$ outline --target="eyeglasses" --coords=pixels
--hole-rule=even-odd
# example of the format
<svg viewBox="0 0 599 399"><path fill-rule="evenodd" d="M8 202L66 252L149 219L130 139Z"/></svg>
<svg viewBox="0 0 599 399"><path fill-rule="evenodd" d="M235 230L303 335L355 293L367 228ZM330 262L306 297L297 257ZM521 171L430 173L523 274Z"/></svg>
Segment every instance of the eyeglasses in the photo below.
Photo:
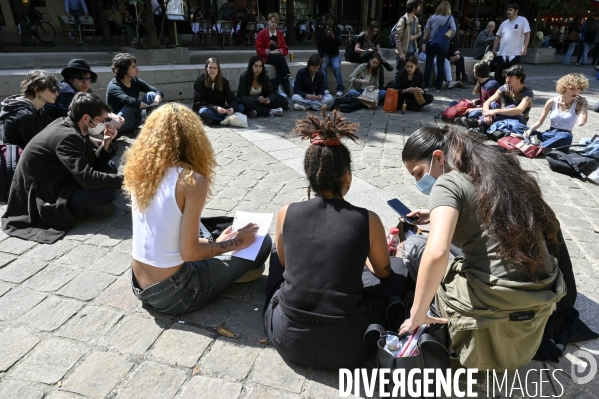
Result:
<svg viewBox="0 0 599 399"><path fill-rule="evenodd" d="M77 77L77 81L78 80L82 82L88 83L90 84L94 82L94 79L92 78L83 78Z"/></svg>
<svg viewBox="0 0 599 399"><path fill-rule="evenodd" d="M103 119L100 121L96 121L95 118L92 118L91 121L95 124L97 125L104 124L110 119L107 118Z"/></svg>

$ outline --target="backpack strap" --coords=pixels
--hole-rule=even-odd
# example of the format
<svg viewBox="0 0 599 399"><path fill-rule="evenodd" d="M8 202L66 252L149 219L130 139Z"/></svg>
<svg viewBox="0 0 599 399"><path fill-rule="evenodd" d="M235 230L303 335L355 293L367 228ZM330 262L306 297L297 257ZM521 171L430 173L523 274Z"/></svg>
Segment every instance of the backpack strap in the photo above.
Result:
<svg viewBox="0 0 599 399"><path fill-rule="evenodd" d="M563 151L553 150L552 152L558 153L559 155L563 156L563 157L569 165L573 168L575 172L579 175L586 181L587 177L577 166L569 155Z"/></svg>
<svg viewBox="0 0 599 399"><path fill-rule="evenodd" d="M364 343L371 349L375 349L377 345L378 340L385 335L385 329L381 325L375 324L370 324L367 328L363 336Z"/></svg>

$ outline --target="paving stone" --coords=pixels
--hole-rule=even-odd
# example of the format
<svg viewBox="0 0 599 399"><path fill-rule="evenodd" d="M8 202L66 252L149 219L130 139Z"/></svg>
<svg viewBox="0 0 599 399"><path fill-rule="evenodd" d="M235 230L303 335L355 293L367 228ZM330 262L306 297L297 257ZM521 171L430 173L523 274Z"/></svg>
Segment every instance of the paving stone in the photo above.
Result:
<svg viewBox="0 0 599 399"><path fill-rule="evenodd" d="M5 252L16 255L20 255L24 253L39 244L36 243L36 242L24 240L14 237L8 237L8 238L0 242L0 252Z"/></svg>
<svg viewBox="0 0 599 399"><path fill-rule="evenodd" d="M5 379L0 382L0 398L13 399L11 398L26 399L40 399L44 397L44 390L39 386L24 381L11 379Z"/></svg>
<svg viewBox="0 0 599 399"><path fill-rule="evenodd" d="M24 356L40 342L38 338L28 333L26 329L22 328L15 329L8 329L0 332L0 372L7 370L20 359Z"/></svg>
<svg viewBox="0 0 599 399"><path fill-rule="evenodd" d="M43 331L51 331L55 330L63 324L76 313L80 310L83 305L79 302L72 300L59 298L55 296L50 296L26 314L20 318L20 321L27 323Z"/></svg>
<svg viewBox="0 0 599 399"><path fill-rule="evenodd" d="M123 315L119 312L110 309L94 306L87 306L76 315L69 320L57 333L59 335L63 337L85 342L88 342L92 340L96 341L112 328L112 326L118 322Z"/></svg>
<svg viewBox="0 0 599 399"><path fill-rule="evenodd" d="M210 344L214 338L214 334L204 330L191 326L175 323L158 338L150 353L158 360L174 365L178 365L193 368L206 349Z"/></svg>
<svg viewBox="0 0 599 399"><path fill-rule="evenodd" d="M11 321L16 319L33 308L46 297L46 295L32 291L17 288L10 291L1 297L0 298L0 320Z"/></svg>
<svg viewBox="0 0 599 399"><path fill-rule="evenodd" d="M83 399L87 398L78 394L77 394L64 391L55 391L51 393L47 397L46 395L45 399Z"/></svg>
<svg viewBox="0 0 599 399"><path fill-rule="evenodd" d="M57 339L51 339L51 340L41 343L27 359L17 365L15 369L11 371L11 375L23 379L40 382L47 384L56 384L69 371L86 352L87 350L80 347L65 340Z"/></svg>
<svg viewBox="0 0 599 399"><path fill-rule="evenodd" d="M22 286L40 291L44 291L49 292L57 290L73 279L78 274L82 271L72 267L54 263L47 265L47 267L25 282Z"/></svg>
<svg viewBox="0 0 599 399"><path fill-rule="evenodd" d="M33 261L29 259L17 259L17 260L0 269L0 279L6 281L14 283L20 283L34 275L42 269L46 267L47 263L38 261Z"/></svg>
<svg viewBox="0 0 599 399"><path fill-rule="evenodd" d="M4 295L7 292L12 288L12 285L8 283L2 282L0 280L0 296Z"/></svg>
<svg viewBox="0 0 599 399"><path fill-rule="evenodd" d="M305 384L305 390L304 394L306 398L317 399L339 397L339 371L313 370ZM350 397L354 397L352 394Z"/></svg>
<svg viewBox="0 0 599 399"><path fill-rule="evenodd" d="M185 373L182 371L154 363L149 362L145 362L135 371L125 386L117 395L116 399L168 399L173 398L186 378Z"/></svg>
<svg viewBox="0 0 599 399"><path fill-rule="evenodd" d="M125 316L123 320L107 334L99 340L100 344L109 346L123 352L138 355L145 353L147 349L151 346L162 332L164 327L156 323L166 323L155 319L150 319L134 315L132 316Z"/></svg>
<svg viewBox="0 0 599 399"><path fill-rule="evenodd" d="M266 348L261 350L249 377L251 381L264 385L277 388L294 393L300 393L305 379L306 369L302 367L295 367L297 370L303 370L299 373L286 364L274 348Z"/></svg>
<svg viewBox="0 0 599 399"><path fill-rule="evenodd" d="M122 240L119 244L114 247L114 250L125 253L131 255L132 251L132 240L130 239L124 239L126 240ZM222 215L222 212L219 212L218 215ZM204 215L204 212L201 214Z"/></svg>
<svg viewBox="0 0 599 399"><path fill-rule="evenodd" d="M132 236L132 231L129 229L125 229L114 227L110 227L89 238L91 239L86 240L86 244L96 245L106 247L112 247L116 245L124 239L131 238Z"/></svg>
<svg viewBox="0 0 599 399"><path fill-rule="evenodd" d="M225 375L238 380L244 380L247 376L255 362L256 358L260 352L261 347L258 343L250 344L238 340L219 337L211 348L209 353L203 356L201 366L203 371L209 372L218 376ZM238 355L243 352L243 356Z"/></svg>
<svg viewBox="0 0 599 399"><path fill-rule="evenodd" d="M239 284L232 284L220 293L219 296L229 298L237 299L241 299L245 294L248 289L249 284L237 283Z"/></svg>
<svg viewBox="0 0 599 399"><path fill-rule="evenodd" d="M65 240L69 240L82 241L89 239L90 237L106 227L106 223L102 223L95 221L91 219L87 219L80 223L79 223L68 232L65 236Z"/></svg>
<svg viewBox="0 0 599 399"><path fill-rule="evenodd" d="M119 356L111 353L99 352L92 352L63 383L62 389L94 398L105 398L127 374L134 364L126 360L123 356Z"/></svg>
<svg viewBox="0 0 599 399"><path fill-rule="evenodd" d="M299 399L303 397L300 395L282 391L268 387L261 386L254 384L250 384L246 385L248 392L244 399Z"/></svg>
<svg viewBox="0 0 599 399"><path fill-rule="evenodd" d="M259 305L247 302L242 302L236 305L233 312L226 322L226 326L234 332L253 337L266 338L266 334L264 330L262 319L263 319L262 315L263 305Z"/></svg>
<svg viewBox="0 0 599 399"><path fill-rule="evenodd" d="M100 296L96 298L94 302L98 304L103 304L126 311L132 311L141 307L141 302L132 292L130 279L117 279L114 283L103 292Z"/></svg>
<svg viewBox="0 0 599 399"><path fill-rule="evenodd" d="M238 397L243 387L241 383L223 381L219 379L210 378L199 375L192 377L192 378L184 389L179 399L195 399L208 396L212 399L233 399Z"/></svg>
<svg viewBox="0 0 599 399"><path fill-rule="evenodd" d="M113 224L114 227L118 227L120 228L132 230L132 217L130 212L128 212L115 222ZM127 200L126 206L129 211L130 211L130 200L128 197Z"/></svg>
<svg viewBox="0 0 599 399"><path fill-rule="evenodd" d="M88 268L91 263L105 255L108 251L108 249L89 245L80 245L68 253L57 259L56 262L61 264L72 265L79 268Z"/></svg>
<svg viewBox="0 0 599 399"><path fill-rule="evenodd" d="M62 240L52 244L41 244L39 245L28 253L27 254L28 258L38 259L46 261L50 261L67 253L77 246L78 244L75 242L67 240Z"/></svg>
<svg viewBox="0 0 599 399"><path fill-rule="evenodd" d="M218 297L200 310L179 316L180 319L198 324L204 326L215 327L222 324L226 320L232 309L235 305L235 301L225 298Z"/></svg>
<svg viewBox="0 0 599 399"><path fill-rule="evenodd" d="M16 259L17 259L17 257L13 255L10 254L0 253L0 267L2 267Z"/></svg>
<svg viewBox="0 0 599 399"><path fill-rule="evenodd" d="M58 293L64 296L71 297L85 301L90 300L96 297L107 287L113 282L115 281L115 277L107 274L90 271L85 270L77 276L70 282L59 290Z"/></svg>

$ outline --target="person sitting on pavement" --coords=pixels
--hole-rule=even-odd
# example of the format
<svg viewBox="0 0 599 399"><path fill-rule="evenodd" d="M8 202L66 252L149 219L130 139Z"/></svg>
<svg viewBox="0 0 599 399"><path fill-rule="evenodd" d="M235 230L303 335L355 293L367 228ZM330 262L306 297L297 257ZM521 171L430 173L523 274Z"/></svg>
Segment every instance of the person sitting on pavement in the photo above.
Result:
<svg viewBox="0 0 599 399"><path fill-rule="evenodd" d="M378 87L378 75L383 72L379 67L382 61L381 55L377 52L370 52L370 58L367 63L360 64L350 75L348 79L350 84L350 89L347 94L352 97L359 97L367 86L371 86ZM379 103L383 103L386 94L386 90L379 90Z"/></svg>
<svg viewBox="0 0 599 399"><path fill-rule="evenodd" d="M561 151L567 152L573 140L573 129L576 125L583 126L587 121L587 117L588 101L579 94L590 86L587 78L581 74L576 73L569 74L559 79L556 84L556 90L560 95L547 100L540 117L524 134L524 138L537 137L545 154L553 148L560 148ZM543 124L548 114L550 121L550 128L543 132L537 131Z"/></svg>
<svg viewBox="0 0 599 399"><path fill-rule="evenodd" d="M529 118L529 114L534 98L533 90L524 83L526 76L524 68L519 65L515 65L503 71L505 82L491 97L484 102L482 116L477 119L465 119L466 127L473 129L478 129L478 133L483 133L495 122L507 119L517 120L521 123L526 124ZM506 106L502 109L501 104L502 98Z"/></svg>
<svg viewBox="0 0 599 399"><path fill-rule="evenodd" d="M355 141L358 124L347 122L337 110L332 115L322 119L312 115L298 122L294 131L304 139L309 139L311 144L305 152L304 169L309 182L309 192L315 192L315 198L285 205L279 211L276 224L275 243L271 256L267 281L263 323L267 336L283 359L294 364L326 369L353 368L359 367L372 356L373 350L364 343L363 334L371 322L389 328L385 315L389 298L396 296L404 297L407 290L407 272L400 258L394 257L390 259L383 224L376 213L353 205L343 199L350 189L352 180L350 151L341 141L345 138Z"/></svg>
<svg viewBox="0 0 599 399"><path fill-rule="evenodd" d="M396 56L396 63L395 80L397 80L399 75L404 69L406 61L406 57L410 54L416 54L418 47L418 40L422 34L421 29L417 15L422 9L422 0L408 0L406 3L406 14L402 16L396 24L395 39L396 46L395 50Z"/></svg>
<svg viewBox="0 0 599 399"><path fill-rule="evenodd" d="M131 281L133 294L145 304L160 312L173 315L178 315L202 308L227 287L242 277L246 282L261 276L273 242L267 234L254 261L233 256L227 252L246 248L255 241L259 226L251 223L238 230L228 227L216 240L200 221L207 197L213 184L217 163L210 141L198 116L191 109L176 103L170 103L151 113L135 141L125 155L124 188L131 195L133 228L131 263L132 270Z"/></svg>
<svg viewBox="0 0 599 399"><path fill-rule="evenodd" d="M418 66L418 58L414 53L406 57L405 67L400 73L394 83L393 88L399 91L397 105L398 109L402 109L403 104L405 103L408 110L415 111L419 111L426 105L431 104L434 98L432 94L426 93L424 91L424 76ZM415 97L415 93L419 94L424 98L425 102L421 105Z"/></svg>
<svg viewBox="0 0 599 399"><path fill-rule="evenodd" d="M416 224L430 224L430 230L416 276L416 289L410 316L400 328L400 333L412 331L420 325L431 323L447 323L452 350L458 355L461 365L467 368L512 370L529 363L536 354L542 341L547 321L556 308L556 304L566 293L566 283L556 257L565 249L558 221L553 211L544 199L536 178L531 172L523 170L516 158L483 143L482 137L468 134L461 126L424 127L411 134L402 150L402 160L409 173L415 178L417 188L429 197L429 209L417 209L406 216L417 218ZM449 262L450 244L460 248L464 255ZM435 306L441 318L426 315L436 295Z"/></svg>
<svg viewBox="0 0 599 399"><path fill-rule="evenodd" d="M249 117L256 116L264 117L271 116L282 116L284 110L288 110L288 101L274 90L272 86L261 57L257 56L253 56L250 60L246 71L240 77L237 93L238 101L244 108L246 113Z"/></svg>
<svg viewBox="0 0 599 399"><path fill-rule="evenodd" d="M244 109L243 105L238 104L237 98L230 88L230 83L222 74L220 65L215 58L210 58L206 61L205 68L205 73L201 74L196 80L194 84L194 96L192 109L200 116L205 124L209 125L216 122L220 123L228 116L238 112L244 113ZM251 117L256 117L256 110L250 111Z"/></svg>
<svg viewBox="0 0 599 399"><path fill-rule="evenodd" d="M322 66L321 70L324 75L324 81L328 84L328 66L330 65L336 80L336 96L339 97L343 95L345 91L341 69L341 56L339 52L339 47L341 44L341 32L333 13L327 13L325 17L325 25L316 32L316 42L318 53L322 60Z"/></svg>
<svg viewBox="0 0 599 399"><path fill-rule="evenodd" d="M46 103L44 109L50 121L53 121L59 118L67 116L70 104L76 93L81 92L92 93L91 84L96 82L97 74L92 71L88 63L82 59L71 59L66 67L60 72L64 79L58 84L59 92L57 99L54 103ZM124 124L124 118L113 113L108 114L110 121L106 124L118 130Z"/></svg>
<svg viewBox="0 0 599 399"><path fill-rule="evenodd" d="M477 120L483 115L483 111L482 107L484 103L496 93L500 86L498 82L492 77L490 77L490 67L488 63L480 61L474 65L473 74L477 82L473 94L479 94L479 98L474 101L475 107L467 109L465 116L455 119L455 123L468 127L466 119L470 119ZM499 106L501 103L501 99L498 100Z"/></svg>
<svg viewBox="0 0 599 399"><path fill-rule="evenodd" d="M147 115L148 108L159 106L162 102L164 95L159 89L150 85L138 77L139 69L136 63L136 58L132 55L128 53L120 53L113 58L111 67L114 78L109 82L106 93L106 102L112 108L113 112L125 119L125 123L119 129L120 133L133 131L139 127L142 123L142 111L145 110ZM142 92L145 94L140 101L139 96Z"/></svg>
<svg viewBox="0 0 599 399"><path fill-rule="evenodd" d="M45 128L50 121L45 112L44 105L48 103L54 103L58 95L58 82L54 76L44 71L35 70L28 73L25 78L21 83L21 90L22 94L13 95L6 98L1 102L0 120L3 124L3 128L2 139L4 144L9 144L16 145L23 150L32 138Z"/></svg>
<svg viewBox="0 0 599 399"><path fill-rule="evenodd" d="M495 35L493 32L495 28L495 24L492 20L487 25L486 29L480 32L475 40L474 44L473 53L473 58L477 60L481 60L484 56L487 51L492 49L492 45L495 39Z"/></svg>
<svg viewBox="0 0 599 399"><path fill-rule="evenodd" d="M288 49L283 32L277 28L279 17L278 13L272 13L268 15L268 29L261 30L257 35L255 43L256 52L265 64L269 64L274 66L276 70L276 81L278 86L277 90L279 95L286 98L290 95L290 88L294 86L294 82L285 57L288 53Z"/></svg>
<svg viewBox="0 0 599 399"><path fill-rule="evenodd" d="M393 68L383 56L380 49L380 24L376 21L371 21L366 30L362 32L355 38L356 42L354 53L354 58L349 61L354 62L365 63L372 59L372 54L377 53L379 56L379 70L377 74L378 78L378 88L382 89L385 87L383 67L389 71L393 71Z"/></svg>
<svg viewBox="0 0 599 399"><path fill-rule="evenodd" d="M295 110L306 110L311 108L315 110L320 110L324 105L325 109L333 100L332 94L326 94L328 91L325 76L321 69L321 65L322 59L318 54L314 54L308 58L307 66L298 70L295 80L295 84L293 90L294 94L292 98Z"/></svg>
<svg viewBox="0 0 599 399"><path fill-rule="evenodd" d="M44 243L53 243L64 235L79 219L89 216L106 216L116 212L116 206L112 203L122 183L122 176L117 175L117 169L110 160L116 154L116 148L111 144L117 133L116 129L106 125L108 114L112 111L106 103L94 94L80 92L75 95L70 106L69 115L65 118L56 120L31 140L23 152L17 166L11 187L7 209L2 218L2 227L5 233L12 236ZM97 150L89 135L104 132L103 140Z"/></svg>

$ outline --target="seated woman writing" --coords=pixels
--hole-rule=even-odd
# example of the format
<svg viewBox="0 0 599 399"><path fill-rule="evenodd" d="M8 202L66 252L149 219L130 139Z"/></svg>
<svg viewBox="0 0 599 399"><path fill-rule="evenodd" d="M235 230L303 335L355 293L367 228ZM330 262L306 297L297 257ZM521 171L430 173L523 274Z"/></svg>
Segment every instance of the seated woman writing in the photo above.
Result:
<svg viewBox="0 0 599 399"><path fill-rule="evenodd" d="M276 245L271 256L263 321L266 333L281 356L287 361L300 365L331 369L358 367L373 354L363 341L363 335L370 322L386 326L385 312L389 298L406 294L407 276L402 260L394 257L390 260L383 225L375 213L355 206L344 200L352 181L350 152L341 142L342 138L356 139L357 124L346 122L337 111L323 120L311 115L306 119L299 121L294 131L311 143L305 154L304 168L315 197L306 201L284 205L279 212L276 227Z"/></svg>
<svg viewBox="0 0 599 399"><path fill-rule="evenodd" d="M194 97L192 109L199 114L204 123L209 125L215 122L220 123L228 116L238 112L243 113L244 107L238 103L235 94L231 91L229 82L226 78L222 76L220 65L215 58L209 58L206 62L205 69L205 73L200 75L196 80L194 84ZM256 117L256 110L250 110L248 117Z"/></svg>
<svg viewBox="0 0 599 399"><path fill-rule="evenodd" d="M358 66L349 76L350 89L348 95L352 97L357 97L361 95L364 89L368 86L378 87L378 78L380 71L379 66L382 62L382 58L378 52L371 52L368 63L364 63ZM379 104L383 102L386 94L386 90L379 90Z"/></svg>
<svg viewBox="0 0 599 399"><path fill-rule="evenodd" d="M545 154L553 148L564 147L560 149L566 152L571 144L573 139L572 131L575 125L582 126L586 123L587 119L588 101L579 94L590 86L588 79L581 74L576 73L569 74L559 79L556 84L556 90L560 95L549 99L546 103L539 119L531 128L524 133L524 137L537 136ZM550 128L542 133L536 130L542 126L548 114L549 114L550 122Z"/></svg>
<svg viewBox="0 0 599 399"><path fill-rule="evenodd" d="M264 63L259 56L254 56L249 60L247 71L243 73L240 77L237 93L238 101L244 108L248 116L252 117L255 116L265 117L270 116L283 116L283 110L288 110L288 104L287 99L278 94L273 88L267 73L264 67Z"/></svg>
<svg viewBox="0 0 599 399"><path fill-rule="evenodd" d="M424 74L419 70L418 63L418 57L413 54L406 57L406 64L404 69L399 73L398 77L394 82L393 88L399 91L397 107L402 110L402 105L405 103L408 110L415 111L419 111L426 105L431 104L434 98L433 95L424 92ZM416 96L420 97L420 101L418 100Z"/></svg>
<svg viewBox="0 0 599 399"><path fill-rule="evenodd" d="M133 241L132 260L132 292L144 303L161 312L176 315L202 308L228 286L248 273L256 279L262 274L262 268L268 257L272 241L267 234L255 260L251 261L225 254L233 250L246 248L255 241L258 226L250 224L236 231L228 227L215 241L199 221L213 180L216 161L211 145L198 116L190 109L182 105L171 103L156 109L148 118L136 140L126 154L124 187L132 196Z"/></svg>
<svg viewBox="0 0 599 399"><path fill-rule="evenodd" d="M415 296L409 319L401 326L400 332L410 331L424 323L447 323L452 347L464 367L483 369L514 369L529 363L545 340L545 327L558 302L568 292L577 290L568 284L574 277L555 213L544 200L536 178L522 169L516 158L482 142L482 138L470 135L459 126L427 127L419 129L408 138L402 153L402 161L415 180L417 188L430 197L428 210L418 209L407 216L420 218L420 223L430 223L430 231L417 274ZM462 249L463 255L448 263L450 243ZM427 312L433 299L443 318L429 317Z"/></svg>

